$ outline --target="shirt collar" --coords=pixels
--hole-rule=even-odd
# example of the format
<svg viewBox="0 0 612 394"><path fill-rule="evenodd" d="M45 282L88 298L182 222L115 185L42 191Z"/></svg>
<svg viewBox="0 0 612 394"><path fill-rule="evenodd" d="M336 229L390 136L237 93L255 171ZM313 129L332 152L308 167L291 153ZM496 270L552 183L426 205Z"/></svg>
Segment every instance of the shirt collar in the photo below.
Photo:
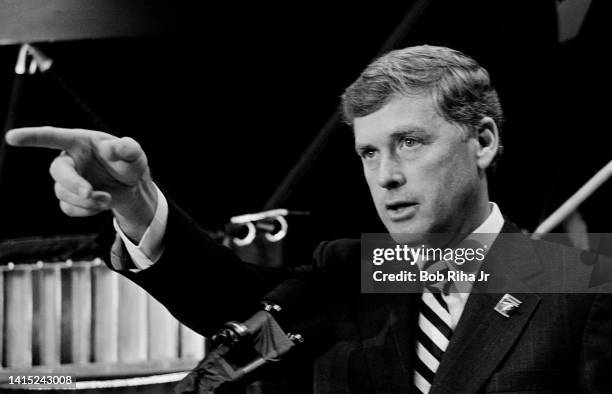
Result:
<svg viewBox="0 0 612 394"><path fill-rule="evenodd" d="M493 202L489 202L490 208L490 213L483 223L478 227L461 242L470 241L476 241L485 248L484 256L486 256L491 246L503 228L504 222L503 216L497 204ZM473 285L473 281L454 281L455 291L462 293L469 293ZM469 271L477 274L483 262L475 260ZM457 265L452 262L446 262L449 269L450 270L458 271Z"/></svg>
<svg viewBox="0 0 612 394"><path fill-rule="evenodd" d="M502 228L504 224L504 219L499 208L497 204L493 202L490 202L490 212L488 216L485 220L479 227L474 230L472 234L495 234L496 236L500 233Z"/></svg>

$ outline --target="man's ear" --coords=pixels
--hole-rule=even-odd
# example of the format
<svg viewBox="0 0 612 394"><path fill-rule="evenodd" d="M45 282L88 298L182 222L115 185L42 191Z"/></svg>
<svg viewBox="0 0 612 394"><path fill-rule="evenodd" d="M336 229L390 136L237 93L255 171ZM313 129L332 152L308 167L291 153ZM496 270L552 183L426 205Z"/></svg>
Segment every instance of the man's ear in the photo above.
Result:
<svg viewBox="0 0 612 394"><path fill-rule="evenodd" d="M483 117L480 122L476 131L477 151L477 161L478 167L482 170L486 170L492 163L500 148L499 133L496 123L491 117Z"/></svg>

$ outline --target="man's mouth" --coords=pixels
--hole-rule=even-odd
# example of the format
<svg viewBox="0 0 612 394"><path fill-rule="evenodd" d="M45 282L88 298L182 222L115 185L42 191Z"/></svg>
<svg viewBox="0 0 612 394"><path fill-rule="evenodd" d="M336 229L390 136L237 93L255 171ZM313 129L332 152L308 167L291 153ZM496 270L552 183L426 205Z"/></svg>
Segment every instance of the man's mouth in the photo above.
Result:
<svg viewBox="0 0 612 394"><path fill-rule="evenodd" d="M408 219L412 217L416 213L417 203L400 201L385 204L388 216L391 221L399 221Z"/></svg>

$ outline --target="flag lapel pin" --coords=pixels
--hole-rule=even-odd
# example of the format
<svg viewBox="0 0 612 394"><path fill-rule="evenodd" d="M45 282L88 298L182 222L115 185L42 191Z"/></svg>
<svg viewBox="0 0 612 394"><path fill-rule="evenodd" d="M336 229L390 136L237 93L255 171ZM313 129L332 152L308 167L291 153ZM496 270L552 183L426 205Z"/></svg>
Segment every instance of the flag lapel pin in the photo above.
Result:
<svg viewBox="0 0 612 394"><path fill-rule="evenodd" d="M501 314L503 317L509 318L511 314L513 314L522 302L510 294L506 293L498 302L495 307L494 310Z"/></svg>

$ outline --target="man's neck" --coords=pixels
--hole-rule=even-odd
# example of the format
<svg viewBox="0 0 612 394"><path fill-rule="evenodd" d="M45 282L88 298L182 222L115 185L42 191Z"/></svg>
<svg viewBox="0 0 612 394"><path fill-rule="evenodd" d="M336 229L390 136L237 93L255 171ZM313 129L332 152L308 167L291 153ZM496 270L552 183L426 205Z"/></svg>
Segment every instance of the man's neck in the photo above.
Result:
<svg viewBox="0 0 612 394"><path fill-rule="evenodd" d="M491 213L492 212L493 204L486 198L484 204L476 210L476 212L470 219L466 220L458 230L447 234L448 238L443 236L442 235L438 243L438 247L452 247L457 245L476 230L483 225Z"/></svg>

